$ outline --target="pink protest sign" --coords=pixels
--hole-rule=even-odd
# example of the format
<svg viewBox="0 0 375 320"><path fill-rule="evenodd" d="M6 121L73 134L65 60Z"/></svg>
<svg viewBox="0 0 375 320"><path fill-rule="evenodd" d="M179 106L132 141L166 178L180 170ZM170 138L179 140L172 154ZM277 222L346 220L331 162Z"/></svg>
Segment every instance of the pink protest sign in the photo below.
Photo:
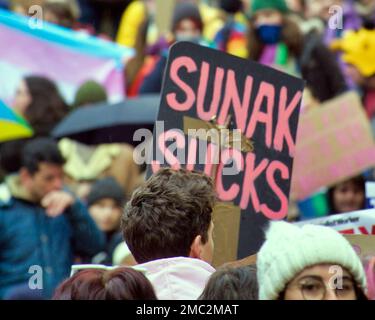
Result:
<svg viewBox="0 0 375 320"><path fill-rule="evenodd" d="M242 258L257 253L264 240L264 230L270 220L283 219L287 216L290 184L301 98L304 84L302 80L254 62L229 55L225 53L186 42L177 42L169 52L168 61L164 76L158 120L154 128L152 160L148 168L148 176L158 171L160 167L167 166L178 169L182 167L203 172L214 179L219 200L224 204L224 211L215 222L216 238L215 251L222 250L221 256L229 252L233 253L226 261L222 259L220 264ZM234 245L229 248L229 241ZM222 239L226 240L219 244Z"/></svg>
<svg viewBox="0 0 375 320"><path fill-rule="evenodd" d="M375 144L373 139L370 125L357 94L353 92L349 92L324 104L319 108L313 110L301 116L298 130L293 169L291 191L291 197L300 200L306 198L321 187L332 185L367 169L375 164Z"/></svg>

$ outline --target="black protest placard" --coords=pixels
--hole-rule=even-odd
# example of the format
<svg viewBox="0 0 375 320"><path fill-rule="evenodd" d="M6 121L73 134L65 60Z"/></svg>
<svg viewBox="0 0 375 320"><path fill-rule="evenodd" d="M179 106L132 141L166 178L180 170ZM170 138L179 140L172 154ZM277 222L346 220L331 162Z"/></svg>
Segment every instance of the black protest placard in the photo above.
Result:
<svg viewBox="0 0 375 320"><path fill-rule="evenodd" d="M248 60L241 59L219 51L186 42L179 42L171 48L165 72L158 119L154 129L152 162L148 169L148 176L163 166L170 166L176 169L181 167L202 171L214 178L219 199L222 203L231 205L234 210L226 210L225 218L227 222L223 223L222 228L232 221L232 231L227 239L235 237L237 258L242 258L257 252L264 240L264 228L270 219L284 219L287 214L292 167L300 105L303 89L303 81L297 78ZM214 134L203 136L194 134L198 130ZM232 219L230 212L238 212L238 219Z"/></svg>

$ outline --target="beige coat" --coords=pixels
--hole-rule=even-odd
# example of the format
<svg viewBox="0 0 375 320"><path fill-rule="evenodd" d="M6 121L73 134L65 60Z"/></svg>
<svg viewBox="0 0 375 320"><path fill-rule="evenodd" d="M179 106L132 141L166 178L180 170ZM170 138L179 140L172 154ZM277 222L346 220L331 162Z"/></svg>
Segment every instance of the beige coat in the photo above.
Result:
<svg viewBox="0 0 375 320"><path fill-rule="evenodd" d="M66 160L64 167L65 177L65 183L81 198L85 198L89 192L91 184L96 180L105 177L110 176L114 177L123 188L126 196L130 197L134 189L140 184L141 179L139 166L133 161L133 153L134 149L131 145L125 144L104 144L96 146L88 146L69 139L62 139L59 143L59 148Z"/></svg>

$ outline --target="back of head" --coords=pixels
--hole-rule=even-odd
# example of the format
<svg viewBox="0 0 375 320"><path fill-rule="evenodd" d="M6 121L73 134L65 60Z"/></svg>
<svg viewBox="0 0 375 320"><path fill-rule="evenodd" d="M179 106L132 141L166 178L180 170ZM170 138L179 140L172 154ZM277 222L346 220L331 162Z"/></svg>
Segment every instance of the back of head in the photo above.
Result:
<svg viewBox="0 0 375 320"><path fill-rule="evenodd" d="M89 269L81 271L75 274L70 278L65 280L56 290L52 300L157 300L153 287L150 282L142 273L131 268L120 267L110 271L99 269Z"/></svg>
<svg viewBox="0 0 375 320"><path fill-rule="evenodd" d="M142 263L158 259L182 256L188 257L192 243L197 236L201 236L203 243L208 242L208 230L210 226L212 217L212 211L216 201L216 196L212 179L198 172L192 172L182 169L177 171L167 168L160 170L134 192L130 200L125 207L122 219L122 231L127 244L137 262Z"/></svg>
<svg viewBox="0 0 375 320"><path fill-rule="evenodd" d="M90 192L87 197L87 204L89 207L99 200L107 198L113 199L118 206L122 207L125 201L125 194L123 188L119 184L113 177L110 176L96 181L92 186Z"/></svg>
<svg viewBox="0 0 375 320"><path fill-rule="evenodd" d="M50 94L52 90L52 92L57 91L57 88L54 82L48 78L43 76L37 75L30 75L25 77L25 81L27 85L31 95L33 96L33 98L44 93Z"/></svg>
<svg viewBox="0 0 375 320"><path fill-rule="evenodd" d="M5 142L0 145L0 168L6 175L18 172L20 170L22 163L21 157L22 155L22 150L26 143L31 139L26 138L24 139L19 139Z"/></svg>
<svg viewBox="0 0 375 320"><path fill-rule="evenodd" d="M78 89L75 96L74 103L74 107L78 107L87 106L93 104L107 101L107 96L106 89L100 84L94 81L90 80L82 84Z"/></svg>
<svg viewBox="0 0 375 320"><path fill-rule="evenodd" d="M329 227L307 224L302 227L281 221L270 223L270 227L266 233L266 240L257 255L257 275L259 286L259 299L264 300L277 300L285 289L286 285L301 272L305 269L320 264L327 264L338 265L346 269L352 276L355 282L365 291L366 285L366 279L361 261L348 241L339 233L335 230Z"/></svg>
<svg viewBox="0 0 375 320"><path fill-rule="evenodd" d="M60 152L58 148L57 144L53 139L49 138L35 138L28 142L24 147L22 151L21 160L21 166L27 170L31 174L37 172L39 168L39 164L43 162L51 164L59 165L63 165L65 161Z"/></svg>
<svg viewBox="0 0 375 320"><path fill-rule="evenodd" d="M39 76L29 76L24 79L31 96L31 103L27 108L25 112L25 117L34 130L35 136L44 136L49 135L50 132L67 113L69 108L61 96L55 84L47 78Z"/></svg>
<svg viewBox="0 0 375 320"><path fill-rule="evenodd" d="M256 266L252 265L250 266L244 266L236 268L225 268L217 270L210 278L202 294L199 299L202 300L258 300L258 286L256 274Z"/></svg>

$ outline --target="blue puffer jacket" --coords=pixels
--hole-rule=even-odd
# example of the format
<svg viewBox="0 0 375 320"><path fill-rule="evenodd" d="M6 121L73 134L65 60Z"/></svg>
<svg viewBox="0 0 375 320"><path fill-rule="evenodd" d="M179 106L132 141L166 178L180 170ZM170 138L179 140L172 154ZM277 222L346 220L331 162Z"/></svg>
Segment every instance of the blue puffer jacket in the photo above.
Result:
<svg viewBox="0 0 375 320"><path fill-rule="evenodd" d="M45 298L50 298L57 285L69 275L74 255L93 255L103 250L105 241L104 236L90 216L85 206L79 200L58 217L52 218L46 215L44 208L31 202L13 197L5 201L0 199L0 299L12 295L13 290L22 285L29 289L29 283L38 284L36 269L42 270L42 290L35 292L41 294Z"/></svg>

